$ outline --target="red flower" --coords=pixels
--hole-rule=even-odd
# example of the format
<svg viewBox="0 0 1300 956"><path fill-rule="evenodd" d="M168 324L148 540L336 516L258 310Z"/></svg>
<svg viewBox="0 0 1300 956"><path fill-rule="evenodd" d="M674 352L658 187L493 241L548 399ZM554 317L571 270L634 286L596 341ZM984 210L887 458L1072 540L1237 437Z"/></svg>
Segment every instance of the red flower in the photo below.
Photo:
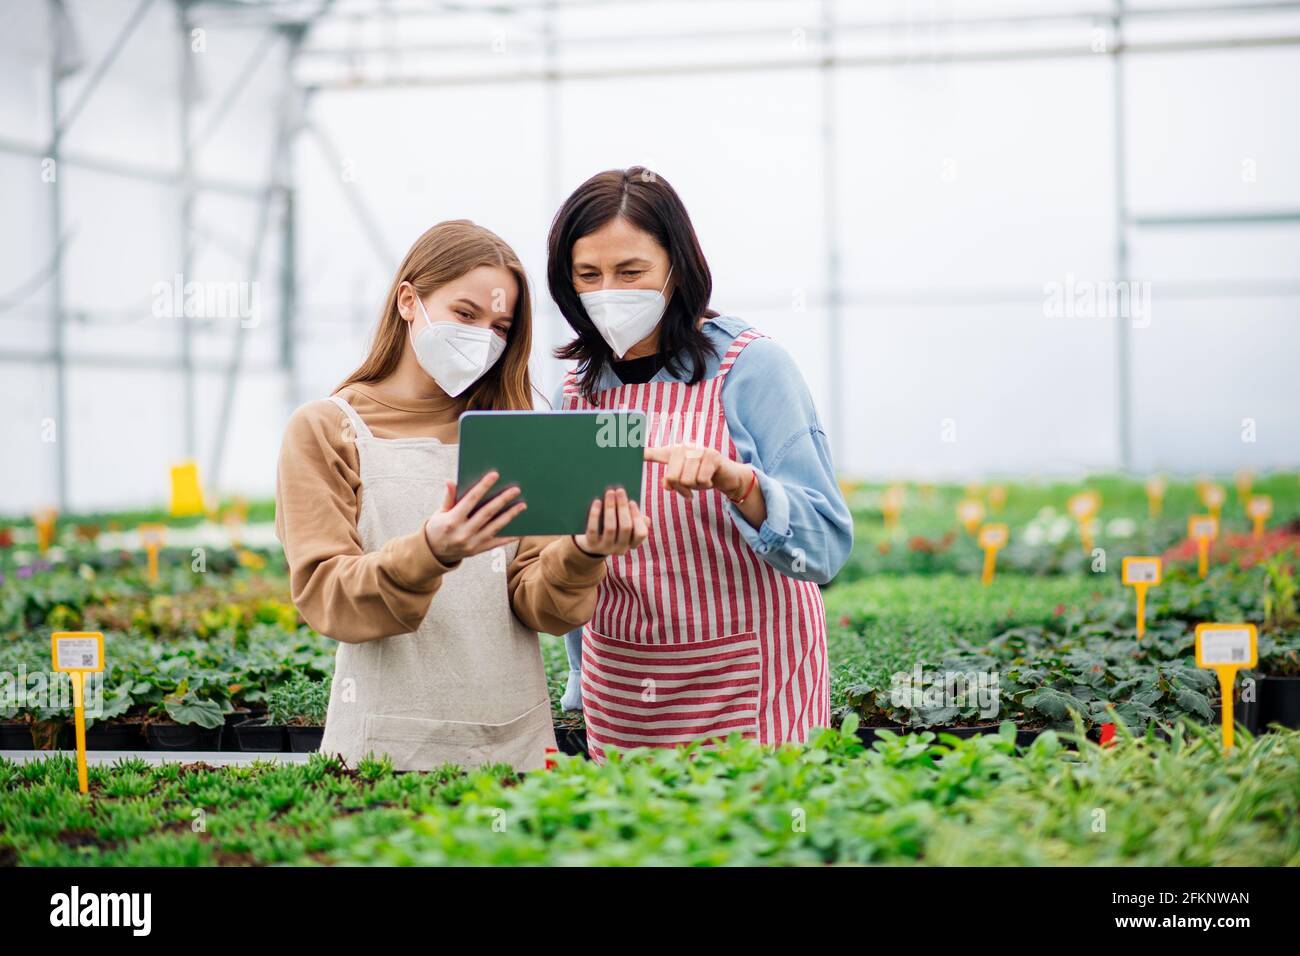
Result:
<svg viewBox="0 0 1300 956"><path fill-rule="evenodd" d="M1062 603L1058 603L1053 610L1053 616L1060 616L1064 613L1065 609L1065 605Z"/></svg>
<svg viewBox="0 0 1300 956"><path fill-rule="evenodd" d="M1101 725L1100 738L1100 742L1101 746L1106 747L1113 746L1113 742L1116 730L1116 724L1112 722L1106 722Z"/></svg>
<svg viewBox="0 0 1300 956"><path fill-rule="evenodd" d="M851 626L851 618L846 614L840 616L839 621L840 626L847 627Z"/></svg>

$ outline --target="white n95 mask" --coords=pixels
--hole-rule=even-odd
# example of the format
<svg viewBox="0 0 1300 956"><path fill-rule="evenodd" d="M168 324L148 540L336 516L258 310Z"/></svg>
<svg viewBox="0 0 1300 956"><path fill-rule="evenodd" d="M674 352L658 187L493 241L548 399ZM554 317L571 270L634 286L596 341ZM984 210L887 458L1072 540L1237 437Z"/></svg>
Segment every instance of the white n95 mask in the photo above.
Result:
<svg viewBox="0 0 1300 956"><path fill-rule="evenodd" d="M672 271L671 266L662 289L658 291L650 289L612 289L581 293L578 297L592 322L619 360L632 347L650 334L662 318L666 308L664 294Z"/></svg>
<svg viewBox="0 0 1300 956"><path fill-rule="evenodd" d="M419 366L451 396L457 396L490 369L505 351L506 341L491 329L464 325L456 321L431 322L421 300L416 297L425 323L413 337L412 344Z"/></svg>

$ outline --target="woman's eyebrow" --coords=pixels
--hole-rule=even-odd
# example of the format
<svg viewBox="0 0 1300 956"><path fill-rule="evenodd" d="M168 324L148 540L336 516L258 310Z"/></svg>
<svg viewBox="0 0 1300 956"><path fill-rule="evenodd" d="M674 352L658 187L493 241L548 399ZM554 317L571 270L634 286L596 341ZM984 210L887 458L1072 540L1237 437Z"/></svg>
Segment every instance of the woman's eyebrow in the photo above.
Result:
<svg viewBox="0 0 1300 956"><path fill-rule="evenodd" d="M653 264L648 260L638 257L634 257L617 262L614 268L618 270L634 265L639 266L649 267ZM575 261L572 268L576 271L586 269L590 269L599 271L597 266L593 264L585 262Z"/></svg>

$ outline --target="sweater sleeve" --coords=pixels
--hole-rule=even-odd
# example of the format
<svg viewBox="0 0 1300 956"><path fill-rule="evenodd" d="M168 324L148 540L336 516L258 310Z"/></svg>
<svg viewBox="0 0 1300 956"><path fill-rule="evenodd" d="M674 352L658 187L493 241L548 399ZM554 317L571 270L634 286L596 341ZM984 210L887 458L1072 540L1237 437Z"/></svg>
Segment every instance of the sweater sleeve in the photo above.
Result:
<svg viewBox="0 0 1300 956"><path fill-rule="evenodd" d="M847 560L853 541L853 520L836 479L827 438L806 383L790 355L771 338L760 338L747 344L737 358L725 381L722 395L727 422L740 460L754 467L768 513L759 528L752 527L733 503L725 506L744 539L762 559L789 576L822 584L829 582Z"/></svg>
<svg viewBox="0 0 1300 956"><path fill-rule="evenodd" d="M365 552L357 525L360 479L357 452L341 409L329 401L316 401L298 408L288 423L279 456L276 492L276 534L283 546L289 569L291 596L306 622L319 632L341 642L361 642L415 631L424 617L444 575L461 563L442 564L433 554L422 529L391 540L377 551Z"/></svg>
<svg viewBox="0 0 1300 956"><path fill-rule="evenodd" d="M594 614L598 584L605 576L606 558L589 556L578 547L570 535L550 537L525 537L521 539L517 553L508 570L508 585L512 610L527 627L540 632L559 635L586 623Z"/></svg>

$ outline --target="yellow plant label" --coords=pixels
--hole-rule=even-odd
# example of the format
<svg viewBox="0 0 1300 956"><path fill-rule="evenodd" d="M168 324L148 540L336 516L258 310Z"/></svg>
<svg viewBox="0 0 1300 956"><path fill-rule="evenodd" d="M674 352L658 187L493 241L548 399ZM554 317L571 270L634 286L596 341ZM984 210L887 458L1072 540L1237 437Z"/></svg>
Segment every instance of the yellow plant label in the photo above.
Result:
<svg viewBox="0 0 1300 956"><path fill-rule="evenodd" d="M1246 509L1248 516L1254 519L1266 519L1271 516L1273 509L1273 504L1271 496L1267 495L1254 495L1249 498Z"/></svg>
<svg viewBox="0 0 1300 956"><path fill-rule="evenodd" d="M1073 496L1068 500L1067 507L1071 515L1079 522L1085 522L1092 518L1099 509L1100 499L1096 492L1089 491L1079 493Z"/></svg>
<svg viewBox="0 0 1300 956"><path fill-rule="evenodd" d="M958 503L956 510L959 521L963 524L969 533L974 533L985 514L984 507L981 502L972 498L967 498Z"/></svg>
<svg viewBox="0 0 1300 956"><path fill-rule="evenodd" d="M1197 666L1204 668L1230 667L1237 668L1253 668L1257 662L1257 627L1253 624L1231 624L1209 623L1197 625L1195 632Z"/></svg>
<svg viewBox="0 0 1300 956"><path fill-rule="evenodd" d="M1218 673L1221 695L1222 732L1225 752L1232 749L1235 726L1233 716L1236 673L1243 668L1253 668L1257 662L1257 630L1254 624L1232 624L1206 623L1197 625L1195 632L1195 657L1198 667L1214 670Z"/></svg>
<svg viewBox="0 0 1300 956"><path fill-rule="evenodd" d="M197 465L194 461L186 461L171 467L171 494L170 513L175 516L188 516L205 514L206 510L199 480Z"/></svg>
<svg viewBox="0 0 1300 956"><path fill-rule="evenodd" d="M1133 557L1124 557L1122 564L1122 583L1130 586L1141 585L1153 586L1161 583L1161 559L1157 557Z"/></svg>
<svg viewBox="0 0 1300 956"><path fill-rule="evenodd" d="M103 637L102 632L54 632L51 636L51 643L53 670L58 672L75 673L101 672L104 666Z"/></svg>

